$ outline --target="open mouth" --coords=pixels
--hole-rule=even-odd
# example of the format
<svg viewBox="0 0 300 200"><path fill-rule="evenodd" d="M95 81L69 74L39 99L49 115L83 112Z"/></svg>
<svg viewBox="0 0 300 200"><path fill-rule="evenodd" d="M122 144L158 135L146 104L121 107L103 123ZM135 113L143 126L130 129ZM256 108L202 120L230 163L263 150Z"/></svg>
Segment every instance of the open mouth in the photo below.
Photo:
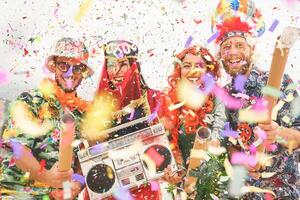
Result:
<svg viewBox="0 0 300 200"><path fill-rule="evenodd" d="M124 77L116 77L113 79L117 82L120 82L124 80Z"/></svg>
<svg viewBox="0 0 300 200"><path fill-rule="evenodd" d="M243 59L239 58L235 58L233 59L229 59L228 58L227 63L234 67L240 66L246 64L246 61Z"/></svg>
<svg viewBox="0 0 300 200"><path fill-rule="evenodd" d="M188 80L194 83L198 81L199 79L200 81L200 77L187 77Z"/></svg>

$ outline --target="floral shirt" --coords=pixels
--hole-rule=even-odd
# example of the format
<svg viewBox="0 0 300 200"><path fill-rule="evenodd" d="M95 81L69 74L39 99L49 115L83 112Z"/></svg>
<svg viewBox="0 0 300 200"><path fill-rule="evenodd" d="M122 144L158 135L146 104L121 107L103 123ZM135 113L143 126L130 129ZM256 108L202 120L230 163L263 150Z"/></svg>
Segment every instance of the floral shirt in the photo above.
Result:
<svg viewBox="0 0 300 200"><path fill-rule="evenodd" d="M295 155L289 155L286 148L278 143L277 145L277 149L270 154L275 155L273 159L273 165L266 168L263 172L273 172L276 174L268 178L261 178L258 180L250 179L248 183L253 186L273 190L278 197L284 199L298 199L300 196L300 178L296 160L292 158ZM278 111L277 116L275 121L281 126L300 130L300 117L293 114L291 103L295 97L298 97L297 91L290 89L289 85L293 83L289 76L285 75L284 74L282 82L281 89L282 94L278 101L282 106ZM244 100L244 107L255 104L256 100L262 97L262 88L266 85L268 77L268 72L263 72L256 68L254 68L249 75L244 87L243 93L250 97L248 100ZM227 109L227 114L231 129L236 130L238 129L240 123L238 120L238 110L231 110ZM252 130L258 124L250 124L248 127L251 129L249 137L247 137L246 145L251 145L254 141L254 135ZM264 199L264 193L247 194L243 199ZM229 91L233 96L238 93L235 89L232 83L226 86ZM239 145L234 145L227 140L227 145L234 147L238 151L244 151L246 150ZM247 124L243 125L247 128Z"/></svg>
<svg viewBox="0 0 300 200"><path fill-rule="evenodd" d="M41 199L46 195L53 189L39 183L29 180L29 174L22 171L16 167L15 160L16 153L13 153L12 141L13 142L21 143L30 149L33 155L45 169L49 169L58 161L60 133L61 129L60 117L63 115L64 111L60 101L56 98L55 94L47 95L42 90L36 90L31 93L26 92L22 93L17 99L10 104L10 111L6 128L3 133L3 138L2 145L0 145L0 158L2 161L0 165L0 173L1 195L13 197L13 199L24 199L28 198ZM12 115L12 111L17 103L22 103L22 105L26 105L28 109L28 113L40 122L48 121L52 126L45 130L43 134L37 137L33 137L27 134L24 134L20 128L16 124L15 118ZM76 122L76 134L75 138L78 139L79 128L81 119L83 113L82 109L72 108L71 110ZM76 155L77 148L74 148L74 155ZM72 167L75 168L74 162ZM55 82L49 82L52 84Z"/></svg>

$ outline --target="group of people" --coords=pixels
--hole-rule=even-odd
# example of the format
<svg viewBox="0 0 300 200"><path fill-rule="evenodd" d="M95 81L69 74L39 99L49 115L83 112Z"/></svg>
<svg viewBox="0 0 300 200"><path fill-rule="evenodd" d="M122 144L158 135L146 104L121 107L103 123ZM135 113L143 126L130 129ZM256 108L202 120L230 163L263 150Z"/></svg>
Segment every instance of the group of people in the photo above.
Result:
<svg viewBox="0 0 300 200"><path fill-rule="evenodd" d="M284 97L278 100L279 108L275 117L271 123L265 124L249 123L239 120L239 109L263 106L263 87L267 84L268 73L255 66L253 56L255 49L253 42L253 28L241 17L222 18L224 23L216 25L219 33L216 43L219 49L216 59L205 47L198 45L189 46L176 55L173 72L168 78L169 87L163 91L154 90L148 87L142 76L138 59L138 47L129 41L121 40L110 41L103 46L105 57L98 88L96 95L110 94L118 111L141 98L146 99L146 106L136 106L134 114L129 118L125 116L112 122L111 126L116 126L134 119L156 113L169 134L170 146L180 171L174 173L167 168L162 178L166 182L181 187L189 164L192 149L194 145L196 133L199 128L206 127L211 131L211 145L217 148L222 146L226 148L228 159L236 152L254 156L259 153L267 153L273 156L272 165L264 166L258 161L255 166L244 163L244 167L248 170L248 176L245 184L273 191L278 199L300 199L300 182L297 161L293 153L300 145L300 116L293 113L293 102L298 96L297 91L288 86L294 82L285 74L283 78L281 89ZM88 193L85 187L84 178L77 178L83 176L76 155L79 148L74 148L74 157L71 171L58 171L59 137L62 129L60 117L68 110L74 115L76 127L76 139L82 139L81 129L83 116L90 111L93 102L89 102L77 96L77 89L83 79L93 75L93 71L88 63L89 53L83 42L70 38L62 38L56 43L53 54L48 57L45 66L55 76L54 80L48 78L43 80L40 87L32 92L24 92L14 101L10 105L10 113L2 135L1 143L1 151L5 151L5 156L1 158L0 179L1 184L0 191L1 197L5 199L64 199L63 183L69 181L73 200L83 191L84 200L89 198ZM183 102L178 90L182 81L187 81L204 94L204 102L198 109ZM132 199L162 199L160 191L152 191L149 183L131 191ZM223 88L218 84L221 66L233 80ZM229 105L220 94L221 90L242 105L234 107ZM264 193L249 193L240 197L244 199L264 199ZM223 135L224 128L239 134L235 137ZM36 129L30 129L23 123L31 120ZM258 131L265 134L264 141L259 142ZM286 41L286 36L282 35L280 40L283 46ZM190 194L189 198L203 199L195 194ZM266 178L261 175L267 172L273 173ZM31 132L37 129L42 131L36 135ZM243 87L237 82L244 78ZM105 140L113 139L116 135L108 136ZM278 138L282 138L285 142L278 143ZM220 198L225 199L225 190ZM275 143L276 148L269 148Z"/></svg>

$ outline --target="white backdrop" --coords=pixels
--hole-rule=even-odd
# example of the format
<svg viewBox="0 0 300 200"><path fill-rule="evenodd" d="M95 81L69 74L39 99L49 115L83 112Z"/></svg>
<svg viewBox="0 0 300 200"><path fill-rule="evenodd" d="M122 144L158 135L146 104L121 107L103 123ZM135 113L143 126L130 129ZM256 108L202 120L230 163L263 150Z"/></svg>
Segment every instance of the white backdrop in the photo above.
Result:
<svg viewBox="0 0 300 200"><path fill-rule="evenodd" d="M137 44L140 50L140 60L142 64L142 72L149 86L160 90L167 85L166 78L172 68L172 55L182 50L189 36L193 37L193 42L207 46L214 54L215 48L213 42L207 45L207 40L212 34L210 26L210 17L219 0L92 0L88 0L92 4L81 18L80 22L75 21L74 18L82 2L87 1L63 0L59 1L49 0L0 0L0 7L1 16L0 21L1 40L0 57L0 73L7 72L9 81L0 85L0 98L14 99L20 92L37 87L39 82L44 76L52 76L43 70L44 61L55 41L64 36L76 37L84 40L90 52L97 51L91 54L90 65L96 72L94 76L85 80L80 88L79 95L86 99L92 99L97 86L103 58L98 52L101 45L108 41L116 39L124 39L129 40ZM280 34L285 26L290 25L300 27L300 0L256 0L256 6L261 9L266 23L266 31L257 44L256 62L264 69L269 69L276 37ZM286 71L296 82L300 80L300 39L291 51ZM280 23L274 32L267 31L276 18ZM24 47L29 53L24 57Z"/></svg>

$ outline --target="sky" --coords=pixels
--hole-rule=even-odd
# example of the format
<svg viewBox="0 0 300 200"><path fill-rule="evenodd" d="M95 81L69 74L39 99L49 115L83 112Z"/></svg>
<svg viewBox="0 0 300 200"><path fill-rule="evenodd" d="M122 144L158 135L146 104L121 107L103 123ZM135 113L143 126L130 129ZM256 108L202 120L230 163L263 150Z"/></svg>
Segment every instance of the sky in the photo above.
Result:
<svg viewBox="0 0 300 200"><path fill-rule="evenodd" d="M95 72L93 76L83 81L79 89L79 96L88 100L93 99L94 93L98 84L103 60L103 56L100 46L111 40L122 39L131 41L139 46L139 59L141 63L142 73L148 85L152 88L160 90L167 86L167 78L172 70L173 56L184 48L188 38L192 38L191 44L199 44L206 47L215 55L217 51L216 44L206 41L212 36L211 25L211 16L219 1L215 0L80 0L63 0L59 1L49 0L40 1L36 0L0 0L0 11L1 15L0 26L0 98L11 100L15 98L22 92L37 88L40 81L46 77L53 77L44 68L45 59L51 54L53 44L62 37L73 37L84 41L90 52L90 58L89 63ZM282 32L283 28L289 25L300 28L300 0L254 0L255 4L262 12L266 26L266 31L258 40L256 45L255 62L260 68L266 70L270 68L272 55L276 39ZM300 38L291 50L285 72L290 75L295 82L300 82ZM280 22L273 32L268 30L275 20Z"/></svg>

